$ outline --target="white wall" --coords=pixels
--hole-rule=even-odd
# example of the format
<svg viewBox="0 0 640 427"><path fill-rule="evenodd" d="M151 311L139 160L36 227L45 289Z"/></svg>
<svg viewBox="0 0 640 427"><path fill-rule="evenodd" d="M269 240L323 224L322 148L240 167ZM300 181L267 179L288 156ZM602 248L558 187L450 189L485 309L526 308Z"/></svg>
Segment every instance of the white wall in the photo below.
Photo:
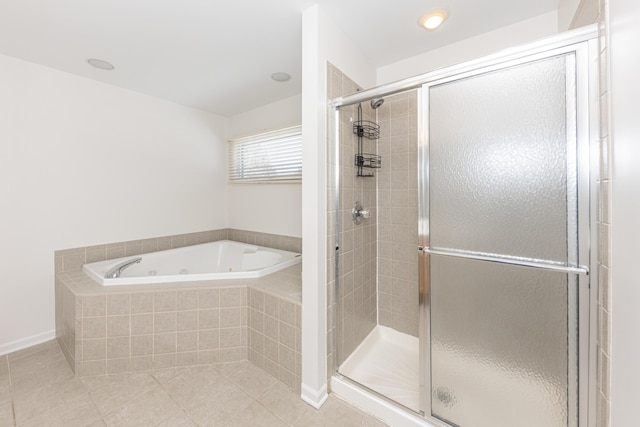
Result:
<svg viewBox="0 0 640 427"><path fill-rule="evenodd" d="M640 399L640 279L638 272L638 258L640 251L640 124L639 115L640 86L638 80L640 73L640 57L637 52L640 39L640 3L636 0L609 0L610 24L609 54L611 71L610 82L612 165L612 264L611 399L611 426L629 426L638 424L637 406Z"/></svg>
<svg viewBox="0 0 640 427"><path fill-rule="evenodd" d="M559 33L560 32L569 30L574 19L577 11L582 0L559 0L557 13L558 17L557 29Z"/></svg>
<svg viewBox="0 0 640 427"><path fill-rule="evenodd" d="M436 49L378 68L377 73L377 84L379 85L401 80L405 78L422 74L441 68L453 65L495 53L501 50L553 35L557 33L557 14L552 12L517 23Z"/></svg>
<svg viewBox="0 0 640 427"><path fill-rule="evenodd" d="M228 120L214 115L5 56L0 56L0 257L2 268L0 283L0 355L51 337L54 333L54 250L82 246L227 227L228 220L225 145Z"/></svg>
<svg viewBox="0 0 640 427"><path fill-rule="evenodd" d="M327 60L365 88L373 86L375 82L375 70L359 50L331 20L317 4L303 11L302 32L302 70L303 74L302 95L303 157L302 205L304 210L302 221L303 253L302 266L302 399L318 408L327 398L326 336L327 328L326 310L327 214Z"/></svg>
<svg viewBox="0 0 640 427"><path fill-rule="evenodd" d="M298 237L302 237L301 188L301 183L265 183L261 184L229 184L229 227L239 229ZM300 124L302 114L301 95L296 95L229 118L229 137L233 138Z"/></svg>
<svg viewBox="0 0 640 427"><path fill-rule="evenodd" d="M234 138L295 125L300 125L302 116L302 95L298 94L263 106L231 117L229 119L228 132L230 138Z"/></svg>

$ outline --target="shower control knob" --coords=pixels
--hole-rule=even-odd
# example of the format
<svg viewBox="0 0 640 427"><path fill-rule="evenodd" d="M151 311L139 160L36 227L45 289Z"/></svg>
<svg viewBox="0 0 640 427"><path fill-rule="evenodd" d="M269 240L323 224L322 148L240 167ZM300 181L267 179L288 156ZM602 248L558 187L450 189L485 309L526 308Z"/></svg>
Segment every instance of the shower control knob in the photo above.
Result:
<svg viewBox="0 0 640 427"><path fill-rule="evenodd" d="M363 218L370 218L370 212L368 209L364 209L359 201L356 201L352 209L352 218L353 222L357 225L361 223Z"/></svg>

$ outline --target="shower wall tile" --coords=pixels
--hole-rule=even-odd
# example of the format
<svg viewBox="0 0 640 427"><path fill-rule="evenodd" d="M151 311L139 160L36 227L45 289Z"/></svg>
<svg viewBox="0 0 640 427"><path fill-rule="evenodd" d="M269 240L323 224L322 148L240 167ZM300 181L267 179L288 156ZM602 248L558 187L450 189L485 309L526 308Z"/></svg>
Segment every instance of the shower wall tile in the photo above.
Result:
<svg viewBox="0 0 640 427"><path fill-rule="evenodd" d="M391 161L389 157L382 157L383 169L370 169L363 172L373 172L374 177L357 177L357 168L353 165L358 146L358 138L353 132L353 121L357 120L358 114L357 106L341 107L339 128L340 145L334 140L328 143L328 202L327 269L328 279L327 298L328 302L327 313L328 324L327 339L327 350L328 376L332 375L336 368L362 341L377 324L378 308L376 286L378 225L380 216L376 181L380 175L385 173L385 163ZM328 64L328 97L333 98L360 90L356 84L333 65ZM352 221L351 210L355 201L360 201L365 208L370 210L372 216L356 226ZM361 140L363 153L379 154L379 141L365 139ZM362 103L362 120L376 121L376 110L372 110L368 103ZM339 195L338 218L338 228L336 231L336 199ZM336 281L336 247L339 254L337 267L339 274ZM336 172L340 175L339 192L336 186ZM334 137L334 132L329 132L330 138Z"/></svg>
<svg viewBox="0 0 640 427"><path fill-rule="evenodd" d="M391 96L378 110L378 118L383 132L378 147L383 159L388 158L390 162L383 164L383 170L377 173L378 185L378 304L380 312L378 323L417 337L419 331L418 304L418 267L417 238L418 234L417 183L417 99L415 91Z"/></svg>
<svg viewBox="0 0 640 427"><path fill-rule="evenodd" d="M340 308L338 317L334 319L342 328L341 332L331 335L338 339L339 358L336 362L341 363L364 339L377 323L377 304L369 304L371 298L376 299L375 285L377 265L376 250L378 215L377 208L376 177L357 177L357 169L354 165L354 158L357 152L358 140L352 129L352 121L357 120L358 112L357 106L350 106L341 109L340 161L340 225L337 245L340 249L339 263L338 292L334 295ZM370 211L372 217L363 220L358 226L352 222L351 213L355 201L360 201L364 207ZM365 139L361 140L364 153L378 154L378 141ZM375 111L366 103L362 103L363 120L376 121ZM355 84L343 75L343 89L347 88L353 91ZM365 169L364 172L376 175L381 169Z"/></svg>

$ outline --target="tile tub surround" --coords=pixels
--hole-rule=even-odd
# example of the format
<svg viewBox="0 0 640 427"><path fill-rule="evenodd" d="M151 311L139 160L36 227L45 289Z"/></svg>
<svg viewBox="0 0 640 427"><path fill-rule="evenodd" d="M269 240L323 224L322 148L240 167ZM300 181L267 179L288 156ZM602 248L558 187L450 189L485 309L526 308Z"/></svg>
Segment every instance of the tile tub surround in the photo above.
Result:
<svg viewBox="0 0 640 427"><path fill-rule="evenodd" d="M301 265L297 265L262 278L141 285L123 287L101 287L79 269L80 263L78 268L56 272L56 317L57 339L67 360L77 376L87 376L145 371L182 366L194 366L248 360L251 348L253 356L264 355L257 364L292 389L300 390L300 358ZM258 296L269 302L268 311L263 313L269 327L277 326L275 333L272 329L253 330L267 335L268 339L258 341L255 332L250 338L249 317L249 294L257 301ZM63 251L61 265L75 265L65 261L64 257L85 256L92 251Z"/></svg>
<svg viewBox="0 0 640 427"><path fill-rule="evenodd" d="M300 392L301 378L301 307L300 300L295 301L277 295L260 286L248 286L248 359L254 364L267 372L291 389ZM300 266L296 269L300 273Z"/></svg>
<svg viewBox="0 0 640 427"><path fill-rule="evenodd" d="M302 249L301 238L233 229L219 229L199 232L120 242L68 249L55 251L54 255L55 263L55 274L82 268L83 264L141 254L222 240L230 240L294 252L301 253Z"/></svg>
<svg viewBox="0 0 640 427"><path fill-rule="evenodd" d="M297 237L270 234L243 230L232 229L228 229L228 239L239 242L255 245L262 246L299 253L302 253L302 239Z"/></svg>
<svg viewBox="0 0 640 427"><path fill-rule="evenodd" d="M312 426L357 425L375 427L386 424L332 396L320 410L316 410L302 401L297 393L292 392L268 374L247 361L192 367L166 369L106 376L75 378L55 340L0 357L0 426L63 426L67 427L94 426L195 426L199 425L234 426Z"/></svg>

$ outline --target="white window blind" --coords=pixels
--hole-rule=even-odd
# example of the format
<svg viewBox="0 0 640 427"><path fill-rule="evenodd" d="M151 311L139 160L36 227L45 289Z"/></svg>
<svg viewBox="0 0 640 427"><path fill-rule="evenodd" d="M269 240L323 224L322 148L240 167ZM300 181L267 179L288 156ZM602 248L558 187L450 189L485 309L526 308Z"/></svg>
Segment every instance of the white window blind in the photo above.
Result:
<svg viewBox="0 0 640 427"><path fill-rule="evenodd" d="M230 141L228 160L228 178L230 182L265 181L294 180L300 180L302 176L302 138L301 125L236 139Z"/></svg>

